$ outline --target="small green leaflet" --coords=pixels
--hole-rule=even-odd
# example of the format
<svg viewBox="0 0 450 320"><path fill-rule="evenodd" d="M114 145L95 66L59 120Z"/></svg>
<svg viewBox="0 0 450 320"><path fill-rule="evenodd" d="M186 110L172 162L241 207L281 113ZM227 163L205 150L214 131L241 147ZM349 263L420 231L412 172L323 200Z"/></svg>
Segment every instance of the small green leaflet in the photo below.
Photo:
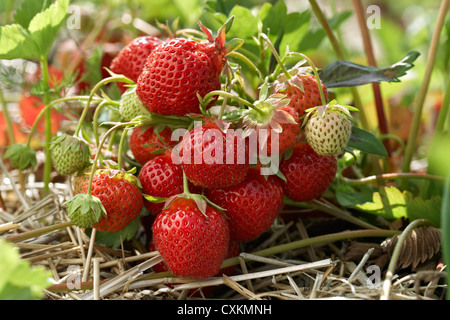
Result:
<svg viewBox="0 0 450 320"><path fill-rule="evenodd" d="M352 125L352 131L349 142L348 141L347 147L352 148L368 153L378 155L383 157L387 157L388 155L387 151L385 147L381 141L371 132Z"/></svg>
<svg viewBox="0 0 450 320"><path fill-rule="evenodd" d="M383 68L379 68L357 64L349 61L343 60L333 62L321 71L320 77L323 82L328 88L339 87L350 87L362 85L370 83L377 83L382 81L391 82L400 82L398 78L405 75L407 70L411 69L414 65L413 63L421 53L414 51L407 54L402 60L390 66Z"/></svg>
<svg viewBox="0 0 450 320"><path fill-rule="evenodd" d="M374 192L372 201L361 204L355 206L356 209L372 214L381 216L389 220L404 218L411 220L424 219L431 221L437 228L440 224L440 216L442 200L441 196L435 196L427 200L425 200L419 197L414 197L412 193L408 191L401 191L395 187L391 186L392 187L381 187L379 192Z"/></svg>
<svg viewBox="0 0 450 320"><path fill-rule="evenodd" d="M0 27L0 59L41 59L46 57L60 28L65 20L67 13L70 0L57 0L50 6L44 10L38 13L31 19L30 15L36 12L37 6L32 4L37 1L33 0L26 0L16 12L14 18L16 23ZM25 9L29 5L30 10Z"/></svg>

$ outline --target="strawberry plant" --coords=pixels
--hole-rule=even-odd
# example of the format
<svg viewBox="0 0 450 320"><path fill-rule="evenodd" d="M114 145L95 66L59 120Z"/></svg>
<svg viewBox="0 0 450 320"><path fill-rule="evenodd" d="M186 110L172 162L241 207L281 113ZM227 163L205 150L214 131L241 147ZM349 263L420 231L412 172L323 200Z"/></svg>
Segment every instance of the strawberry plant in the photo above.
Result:
<svg viewBox="0 0 450 320"><path fill-rule="evenodd" d="M281 0L268 3L253 1L241 5L234 0L208 1L203 4L171 2L161 7L145 3L93 2L94 10L85 16L70 16L69 0L41 1L23 0L18 4L0 5L0 17L6 22L0 28L0 60L25 64L21 73L2 63L0 92L2 135L1 171L18 198L14 215L8 209L0 189L0 236L13 244L56 232L61 233L61 252L80 255L80 259L51 260L52 253L44 258L58 279L46 289L53 294L74 295L64 281L71 274L58 272L66 261L82 261L81 298L99 298L148 284L157 286L140 294L163 295L180 291L181 299L195 285L207 287L224 284L248 299L265 295L248 281L245 289L237 283L244 278L232 276L240 272L252 279L261 273L247 270L267 263L288 268L277 293L291 297L307 284L295 272L300 260L316 265L321 257L337 256L345 269L350 261L368 259L359 268L375 266L381 270L385 285L375 284L377 298L391 298L393 272L416 271L417 265L441 270L448 260L449 173L447 167L449 88L436 85L442 96L432 110L423 111L433 70L448 81L448 53L439 51L439 46L449 49L449 41L440 39L442 30L448 35L447 0L441 2L425 62L423 49L409 44L380 58L377 66L360 0L353 1L348 12L334 12L332 17L314 0L303 9ZM347 47L346 38L339 35L348 22L358 24L368 61ZM33 262L48 248L23 244L22 250L36 249L37 253L22 253ZM380 28L377 40L390 49L393 45ZM18 136L14 114L27 125ZM421 83L411 90L407 86L418 73ZM67 26L79 17L82 25L74 31ZM322 291L317 287L307 293L313 298ZM19 88L14 105L9 92ZM402 89L416 96L414 100L400 93ZM355 274L352 270L346 283L352 284ZM445 289L438 288L435 295L445 296ZM52 204L58 204L53 211L42 213ZM30 289L26 297L41 297ZM75 246L64 250L68 238ZM85 2L73 0L73 4L82 8ZM326 275L334 271L330 262ZM317 277L316 287L325 283ZM74 39L60 39L69 33ZM444 276L437 274L434 285ZM112 272L99 273L108 266ZM22 187L16 188L15 176ZM36 283L43 285L39 274Z"/></svg>

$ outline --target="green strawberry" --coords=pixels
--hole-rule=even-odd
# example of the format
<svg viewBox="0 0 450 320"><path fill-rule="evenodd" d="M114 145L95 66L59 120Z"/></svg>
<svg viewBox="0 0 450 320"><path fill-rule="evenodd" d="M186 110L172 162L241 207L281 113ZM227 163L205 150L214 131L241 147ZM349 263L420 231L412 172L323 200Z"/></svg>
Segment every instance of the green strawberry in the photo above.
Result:
<svg viewBox="0 0 450 320"><path fill-rule="evenodd" d="M149 113L140 100L136 93L136 87L132 87L122 94L120 101L119 110L124 120L128 121L138 116L143 115L148 115Z"/></svg>
<svg viewBox="0 0 450 320"><path fill-rule="evenodd" d="M321 155L337 155L342 154L350 138L352 126L352 122L349 118L350 114L347 108L336 104L328 104L330 105L321 106L312 109L305 119L306 123L305 128L306 141L311 145L315 152Z"/></svg>
<svg viewBox="0 0 450 320"><path fill-rule="evenodd" d="M67 213L70 220L77 226L81 228L87 228L91 227L97 223L102 216L106 216L106 211L100 199L92 195L82 194L84 193L79 193L65 203L67 209Z"/></svg>
<svg viewBox="0 0 450 320"><path fill-rule="evenodd" d="M53 138L50 143L51 156L55 170L62 175L70 175L78 172L84 169L89 164L90 152L88 144L84 141L77 137L71 136L64 133Z"/></svg>

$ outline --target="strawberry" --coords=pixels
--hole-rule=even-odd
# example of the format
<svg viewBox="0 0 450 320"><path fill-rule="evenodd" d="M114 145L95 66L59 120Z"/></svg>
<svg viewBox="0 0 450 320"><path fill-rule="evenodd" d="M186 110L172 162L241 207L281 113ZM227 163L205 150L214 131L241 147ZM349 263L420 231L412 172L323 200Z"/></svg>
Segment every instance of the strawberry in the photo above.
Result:
<svg viewBox="0 0 450 320"><path fill-rule="evenodd" d="M238 241L234 241L230 239L228 248L227 253L224 259L226 259L236 257L240 254L239 242ZM236 269L236 265L234 265L229 267L218 270L220 271L214 276L221 276L224 274L228 276L232 275ZM164 261L152 267L155 272L164 272L169 271L169 269L165 263ZM153 239L151 239L149 247L149 251L156 251L156 248Z"/></svg>
<svg viewBox="0 0 450 320"><path fill-rule="evenodd" d="M145 115L149 114L147 110L143 105L136 93L136 88L132 87L125 91L122 95L119 104L119 111L125 121L129 121L138 116Z"/></svg>
<svg viewBox="0 0 450 320"><path fill-rule="evenodd" d="M130 222L138 217L143 207L143 199L138 178L130 174L123 171L109 170L97 170L93 177L91 190L90 194L94 197L100 200L106 212L106 216L101 216L100 220L92 226L102 232L116 232L121 230L127 226ZM89 180L83 186L82 194L87 194L89 189Z"/></svg>
<svg viewBox="0 0 450 320"><path fill-rule="evenodd" d="M307 141L315 151L317 153L321 155L338 155L342 154L350 138L352 129L352 124L348 110L344 107L336 104L329 104L331 105L322 106L315 108L309 113L305 119L306 123L305 130L305 134Z"/></svg>
<svg viewBox="0 0 450 320"><path fill-rule="evenodd" d="M204 278L214 276L220 269L223 260L226 256L229 244L229 230L226 218L217 210L211 206L207 205L203 213L198 207L196 201L190 198L176 197L169 205L166 209L157 216L153 225L153 238L156 248L159 252L168 268L176 275L181 277Z"/></svg>
<svg viewBox="0 0 450 320"><path fill-rule="evenodd" d="M322 105L323 105L320 94L316 78L315 78L314 74L307 74L304 70L306 68L297 68L293 67L289 72L293 78L287 80L285 75L283 74L278 78L273 88L274 93L283 93L290 101L289 105L297 111L299 119L303 117L307 109ZM328 99L328 92L326 87L321 80L321 85L325 99Z"/></svg>
<svg viewBox="0 0 450 320"><path fill-rule="evenodd" d="M188 132L175 150L179 149L179 154L173 153L176 163L181 163L183 169L187 177L195 186L212 187L223 187L237 184L244 179L249 167L248 154L248 144L246 139L242 138L241 134L228 131L225 133L212 121L207 120L204 125L195 127Z"/></svg>
<svg viewBox="0 0 450 320"><path fill-rule="evenodd" d="M174 115L183 116L190 113L200 113L198 95L204 97L208 92L220 89L221 85L219 77L226 62L227 49L224 45L225 37L225 27L220 30L217 39L213 39L210 31L203 27L209 42L203 43L183 38L172 38L154 50L149 56L144 68L137 82L137 93L147 109L151 112L166 115ZM212 105L211 102L206 108Z"/></svg>
<svg viewBox="0 0 450 320"><path fill-rule="evenodd" d="M206 189L205 196L213 203L226 210L225 215L227 216L230 230L230 239L243 242L257 238L268 229L278 215L283 204L283 190L278 178L273 176L263 177L258 169L250 169L244 181L235 186Z"/></svg>
<svg viewBox="0 0 450 320"><path fill-rule="evenodd" d="M112 61L110 67L111 71L117 74L121 74L136 82L143 69L148 56L154 49L163 43L161 39L151 36L141 36L136 38L126 45ZM121 93L125 92L127 88L124 83L117 82L117 85Z"/></svg>
<svg viewBox="0 0 450 320"><path fill-rule="evenodd" d="M307 143L299 143L294 147L292 155L288 159L284 158L280 161L280 165L279 169L286 179L282 184L286 196L293 201L302 202L309 201L319 197L325 192L334 180L337 169L337 161L335 156L325 156L317 154Z"/></svg>
<svg viewBox="0 0 450 320"><path fill-rule="evenodd" d="M163 151L176 144L171 139L172 131L169 127L165 127L161 130L160 126L141 126L134 128L129 140L130 148L136 160L142 165L159 155L161 151Z"/></svg>
<svg viewBox="0 0 450 320"><path fill-rule="evenodd" d="M53 138L50 143L50 151L53 164L56 171L62 175L69 175L77 173L84 169L89 164L90 150L88 144L84 141L77 137L68 135L64 133Z"/></svg>
<svg viewBox="0 0 450 320"><path fill-rule="evenodd" d="M149 196L153 197L157 200L160 198L169 198L183 192L183 174L181 166L174 163L169 152L154 158L148 161L141 169L138 177L141 183L143 194ZM144 205L151 215L157 215L164 209L164 202L159 201L149 201L144 198ZM201 192L201 188L190 185L188 188L194 192Z"/></svg>

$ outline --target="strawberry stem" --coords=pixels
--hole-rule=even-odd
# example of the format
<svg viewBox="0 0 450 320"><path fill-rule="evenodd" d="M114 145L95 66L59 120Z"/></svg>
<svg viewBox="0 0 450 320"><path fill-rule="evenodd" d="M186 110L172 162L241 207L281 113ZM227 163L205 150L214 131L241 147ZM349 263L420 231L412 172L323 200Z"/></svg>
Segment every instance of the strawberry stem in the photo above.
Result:
<svg viewBox="0 0 450 320"><path fill-rule="evenodd" d="M122 133L122 135L119 143L118 152L118 168L121 169L123 168L123 158L124 144L128 135L129 127L125 127Z"/></svg>
<svg viewBox="0 0 450 320"><path fill-rule="evenodd" d="M101 150L107 138L110 134L116 130L121 127L124 127L136 124L136 122L128 122L126 123L120 123L110 128L104 135L98 146L98 151L95 156L92 166L91 171L89 176L89 180L87 194L91 196L91 193L93 177L97 168L98 163L101 153L102 155Z"/></svg>
<svg viewBox="0 0 450 320"><path fill-rule="evenodd" d="M260 33L260 36L265 40L272 52L272 53L281 69L285 75L287 79L291 79L292 77L291 75L286 68L277 51L275 48L267 35L263 33Z"/></svg>
<svg viewBox="0 0 450 320"><path fill-rule="evenodd" d="M296 52L292 52L291 54L300 56L302 58L306 60L310 66L315 76L317 83L321 99L323 105L326 105L327 103L323 90L320 79L317 69L311 59L305 55L301 53Z"/></svg>
<svg viewBox="0 0 450 320"><path fill-rule="evenodd" d="M95 85L90 94L88 100L84 109L79 119L77 127L75 131L74 136L78 135L81 128L83 122L95 93L100 87L111 82L123 82L131 84L135 83L127 77L126 77L122 75L114 75L114 76L106 78L100 81Z"/></svg>
<svg viewBox="0 0 450 320"><path fill-rule="evenodd" d="M191 194L189 188L189 181L183 169L183 194L186 194L184 195L190 196Z"/></svg>
<svg viewBox="0 0 450 320"><path fill-rule="evenodd" d="M46 108L45 115L45 153L44 174L43 181L44 179L44 192L49 193L50 176L52 169L52 164L50 148L50 142L52 138L51 123L51 112L50 108ZM41 65L43 82L44 90L44 95L43 99L44 105L48 105L50 103L49 86L49 75L47 58L42 56L41 61Z"/></svg>
<svg viewBox="0 0 450 320"><path fill-rule="evenodd" d="M257 107L253 104L246 100L240 97L234 95L228 92L219 90L213 90L204 96L203 101L207 101L210 98L215 95L217 95L235 100L235 101L244 105L256 111L262 115L266 115L265 114L261 109Z"/></svg>
<svg viewBox="0 0 450 320"><path fill-rule="evenodd" d="M86 96L73 96L71 97L66 97L58 99L52 101L48 104L42 109L41 110L35 119L35 120L30 130L30 131L26 144L29 148L31 141L32 137L35 131L40 120L45 113L47 109L48 109L59 103L69 101L77 101L90 99Z"/></svg>

